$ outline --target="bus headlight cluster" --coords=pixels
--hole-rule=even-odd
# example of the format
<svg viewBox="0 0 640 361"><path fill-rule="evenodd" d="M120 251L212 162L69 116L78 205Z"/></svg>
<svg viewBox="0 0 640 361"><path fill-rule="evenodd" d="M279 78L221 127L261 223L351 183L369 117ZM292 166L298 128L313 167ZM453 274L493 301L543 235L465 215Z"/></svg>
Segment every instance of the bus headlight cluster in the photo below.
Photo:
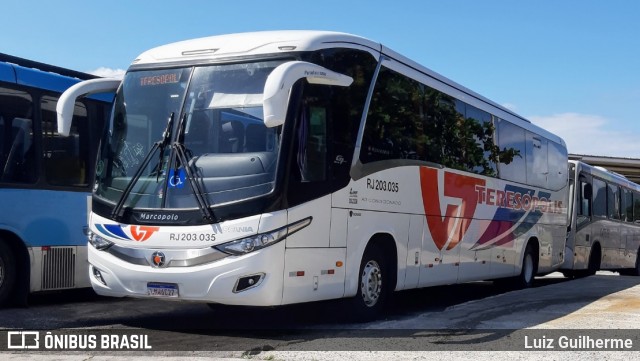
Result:
<svg viewBox="0 0 640 361"><path fill-rule="evenodd" d="M279 242L288 236L308 226L313 218L309 217L293 223L284 227L268 232L257 234L257 235L229 242L214 247L225 253L233 255L243 255L266 247Z"/></svg>
<svg viewBox="0 0 640 361"><path fill-rule="evenodd" d="M103 250L108 248L113 245L113 242L109 241L102 237L90 231L88 231L88 238L89 242L92 246L98 250Z"/></svg>

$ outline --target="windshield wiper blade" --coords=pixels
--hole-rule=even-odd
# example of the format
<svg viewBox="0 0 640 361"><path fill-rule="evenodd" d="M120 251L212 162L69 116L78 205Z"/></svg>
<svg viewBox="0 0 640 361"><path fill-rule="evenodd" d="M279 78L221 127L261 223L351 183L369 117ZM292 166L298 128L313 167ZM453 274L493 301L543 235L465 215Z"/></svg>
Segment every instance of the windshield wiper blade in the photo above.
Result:
<svg viewBox="0 0 640 361"><path fill-rule="evenodd" d="M157 181L159 181L159 178L162 172L163 165L164 159L165 147L170 143L172 131L173 131L174 112L172 112L169 117L166 129L163 133L163 137L161 141L157 142L159 143L158 147L160 150L159 157L159 161L157 167Z"/></svg>
<svg viewBox="0 0 640 361"><path fill-rule="evenodd" d="M175 150L176 158L180 164L176 164L174 174L177 174L180 166L184 167L186 173L186 177L188 180L201 212L202 212L203 218L207 221L212 222L216 219L207 200L207 199L204 195L201 185L195 177L195 175L189 163L187 155L188 150L186 150L183 142L186 124L185 119L187 115L186 112L182 118L181 118L177 128L176 140L173 144L173 149Z"/></svg>
<svg viewBox="0 0 640 361"><path fill-rule="evenodd" d="M206 198L203 194L202 188L189 164L184 146L182 143L174 142L174 148L177 159L184 168L186 173L186 177L188 180L191 187L199 208L202 213L203 217L206 221L213 222L215 218L214 215ZM176 174L180 165L176 165Z"/></svg>
<svg viewBox="0 0 640 361"><path fill-rule="evenodd" d="M168 119L167 126L162 136L162 139L154 143L150 150L146 154L144 159L127 185L112 212L111 217L114 220L119 221L122 217L124 213L123 208L125 202L137 182L141 176L143 171L147 166L156 150L160 148L160 162L158 171L158 178L161 171L165 148L169 143L171 136L173 126L174 112L171 112Z"/></svg>

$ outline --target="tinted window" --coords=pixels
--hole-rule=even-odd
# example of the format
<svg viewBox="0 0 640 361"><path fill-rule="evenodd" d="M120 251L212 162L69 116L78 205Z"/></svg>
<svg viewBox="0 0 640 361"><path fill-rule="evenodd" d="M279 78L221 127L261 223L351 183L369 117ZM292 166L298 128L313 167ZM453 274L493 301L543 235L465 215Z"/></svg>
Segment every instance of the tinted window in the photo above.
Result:
<svg viewBox="0 0 640 361"><path fill-rule="evenodd" d="M580 187L578 191L579 193L579 200L577 212L578 217L577 218L577 225L579 226L585 222L589 221L591 213L590 204L591 206L591 200L586 196L586 190L589 186L588 181L587 183L586 179L580 178Z"/></svg>
<svg viewBox="0 0 640 361"><path fill-rule="evenodd" d="M593 183L593 216L607 217L607 191L605 182L594 178Z"/></svg>
<svg viewBox="0 0 640 361"><path fill-rule="evenodd" d="M65 186L86 186L90 182L89 165L92 161L91 154L89 126L87 116L87 108L81 103L76 103L69 137L61 137L57 131L56 105L58 98L50 96L42 96L41 101L42 131L43 145L43 156L46 174L46 179L49 184Z"/></svg>
<svg viewBox="0 0 640 361"><path fill-rule="evenodd" d="M528 184L540 187L547 188L547 175L548 177L547 155L548 141L540 136L531 132L527 132L526 147L527 178Z"/></svg>
<svg viewBox="0 0 640 361"><path fill-rule="evenodd" d="M564 187L567 183L568 174L567 171L567 158L568 156L566 148L549 140L548 145L548 184L548 188L554 190L558 190Z"/></svg>
<svg viewBox="0 0 640 361"><path fill-rule="evenodd" d="M378 76L365 127L360 159L364 163L389 160L416 160L440 164L450 168L462 170L490 176L497 176L495 164L498 160L504 163L511 163L515 150L498 148L494 143L495 130L491 115L421 83L389 69L382 68Z"/></svg>
<svg viewBox="0 0 640 361"><path fill-rule="evenodd" d="M18 90L0 87L0 181L16 183L34 183L37 179L34 138L32 97L28 93Z"/></svg>
<svg viewBox="0 0 640 361"><path fill-rule="evenodd" d="M640 221L640 194L634 192L633 197L634 202L633 204L634 212L634 216L633 221L636 222Z"/></svg>
<svg viewBox="0 0 640 361"><path fill-rule="evenodd" d="M620 192L618 186L607 184L607 203L608 217L612 219L620 219Z"/></svg>
<svg viewBox="0 0 640 361"><path fill-rule="evenodd" d="M498 145L501 150L511 149L515 151L510 163L500 162L498 168L500 178L521 183L526 183L527 167L526 167L525 130L520 127L502 119L499 119L497 129L498 137Z"/></svg>
<svg viewBox="0 0 640 361"><path fill-rule="evenodd" d="M621 198L622 202L623 220L627 222L632 222L633 220L633 194L630 190L626 189L622 189L622 196Z"/></svg>
<svg viewBox="0 0 640 361"><path fill-rule="evenodd" d="M327 162L327 118L326 109L322 107L305 107L300 117L298 131L298 145L297 160L302 182L313 182L326 180Z"/></svg>

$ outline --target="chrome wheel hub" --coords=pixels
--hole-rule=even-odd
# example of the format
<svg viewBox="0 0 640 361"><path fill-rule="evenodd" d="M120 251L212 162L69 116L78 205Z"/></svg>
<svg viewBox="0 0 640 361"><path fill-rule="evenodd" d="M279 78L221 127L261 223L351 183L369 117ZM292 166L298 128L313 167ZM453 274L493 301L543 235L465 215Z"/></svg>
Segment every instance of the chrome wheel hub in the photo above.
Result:
<svg viewBox="0 0 640 361"><path fill-rule="evenodd" d="M375 261L371 260L364 266L361 278L361 285L360 283L362 297L366 306L373 307L379 299L382 291L382 276L379 264Z"/></svg>

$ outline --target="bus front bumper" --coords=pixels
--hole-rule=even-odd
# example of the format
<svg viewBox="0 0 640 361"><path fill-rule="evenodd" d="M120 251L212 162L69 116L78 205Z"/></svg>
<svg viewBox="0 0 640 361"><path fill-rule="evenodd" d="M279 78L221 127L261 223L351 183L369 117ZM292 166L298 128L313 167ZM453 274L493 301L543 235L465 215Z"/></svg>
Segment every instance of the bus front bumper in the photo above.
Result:
<svg viewBox="0 0 640 361"><path fill-rule="evenodd" d="M285 242L280 242L271 246L240 256L229 256L207 263L194 266L165 267L165 268L131 263L107 252L98 250L91 246L88 247L89 271L92 287L98 295L118 297L163 298L174 300L184 300L233 305L262 306L273 306L282 304L283 273L284 269Z"/></svg>

